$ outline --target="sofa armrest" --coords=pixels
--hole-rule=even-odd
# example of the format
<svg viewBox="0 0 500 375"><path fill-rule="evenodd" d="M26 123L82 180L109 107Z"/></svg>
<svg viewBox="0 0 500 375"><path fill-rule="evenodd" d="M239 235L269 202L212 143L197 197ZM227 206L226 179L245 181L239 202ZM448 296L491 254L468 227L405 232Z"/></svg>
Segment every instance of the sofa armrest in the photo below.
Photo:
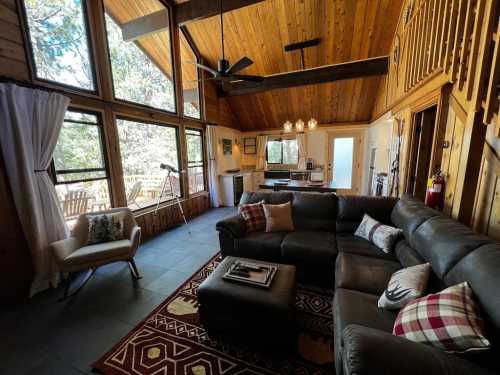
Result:
<svg viewBox="0 0 500 375"><path fill-rule="evenodd" d="M427 345L416 343L400 337L395 336L390 333L353 324L346 327L341 335L344 343L342 352L344 375L400 374L411 375L440 375L445 374L464 375L468 374L489 375L493 373L471 362Z"/></svg>
<svg viewBox="0 0 500 375"><path fill-rule="evenodd" d="M57 264L59 265L63 264L64 260L71 254L83 246L77 238L72 236L71 237L51 243L49 247L51 252L55 259Z"/></svg>
<svg viewBox="0 0 500 375"><path fill-rule="evenodd" d="M139 226L135 226L131 229L130 236L130 240L132 243L133 253L135 254L140 244L141 234L141 229Z"/></svg>
<svg viewBox="0 0 500 375"><path fill-rule="evenodd" d="M246 228L244 219L241 216L237 215L236 216L230 217L217 222L216 226L216 230L220 232L225 232L229 234L235 238L239 238L244 236L246 232Z"/></svg>

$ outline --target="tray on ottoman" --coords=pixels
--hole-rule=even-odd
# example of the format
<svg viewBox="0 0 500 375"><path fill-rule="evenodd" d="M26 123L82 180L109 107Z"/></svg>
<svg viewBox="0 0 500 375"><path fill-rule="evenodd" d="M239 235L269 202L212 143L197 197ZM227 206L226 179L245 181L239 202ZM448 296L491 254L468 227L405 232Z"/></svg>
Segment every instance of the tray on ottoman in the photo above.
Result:
<svg viewBox="0 0 500 375"><path fill-rule="evenodd" d="M198 291L199 312L201 321L209 335L222 335L240 341L262 345L266 344L273 345L277 343L291 344L296 342L295 306L296 290L296 270L294 266L290 265L271 263L278 268L268 289L224 279L225 274L235 261L239 260L243 262L258 263L265 265L269 263L244 258L226 257L205 281L199 286Z"/></svg>

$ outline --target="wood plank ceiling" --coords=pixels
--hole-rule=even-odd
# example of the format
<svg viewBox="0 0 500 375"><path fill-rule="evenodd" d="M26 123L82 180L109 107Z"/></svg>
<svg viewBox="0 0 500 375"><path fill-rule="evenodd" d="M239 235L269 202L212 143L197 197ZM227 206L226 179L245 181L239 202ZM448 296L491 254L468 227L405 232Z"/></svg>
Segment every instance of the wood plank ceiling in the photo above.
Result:
<svg viewBox="0 0 500 375"><path fill-rule="evenodd" d="M224 19L226 58L233 63L243 56L251 58L255 63L241 73L267 75L302 69L300 51L284 52L283 47L287 44L319 37L323 40L319 46L305 50L305 67L308 68L390 54L389 50L402 5L402 0L267 0L260 3L226 13ZM229 103L240 123L242 130L281 128L285 120L308 119L313 116L322 124L366 121L370 120L380 77L364 78L279 90L228 98ZM189 23L187 27L202 56L214 67L221 55L219 17L213 17Z"/></svg>

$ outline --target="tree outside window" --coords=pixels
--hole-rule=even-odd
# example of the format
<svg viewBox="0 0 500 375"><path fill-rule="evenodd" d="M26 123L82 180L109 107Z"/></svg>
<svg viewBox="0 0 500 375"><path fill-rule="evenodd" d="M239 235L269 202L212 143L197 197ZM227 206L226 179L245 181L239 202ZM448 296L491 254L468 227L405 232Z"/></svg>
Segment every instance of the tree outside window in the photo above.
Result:
<svg viewBox="0 0 500 375"><path fill-rule="evenodd" d="M298 163L298 148L296 139L276 139L268 141L266 150L267 154L267 164L280 164L293 165Z"/></svg>
<svg viewBox="0 0 500 375"><path fill-rule="evenodd" d="M187 148L188 170L189 193L192 194L205 190L204 169L203 139L201 130L190 129L186 129L186 142Z"/></svg>
<svg viewBox="0 0 500 375"><path fill-rule="evenodd" d="M95 90L94 79L87 37L87 26L84 4L81 0L25 0L24 3L26 11L28 27L37 78L56 82L90 91Z"/></svg>

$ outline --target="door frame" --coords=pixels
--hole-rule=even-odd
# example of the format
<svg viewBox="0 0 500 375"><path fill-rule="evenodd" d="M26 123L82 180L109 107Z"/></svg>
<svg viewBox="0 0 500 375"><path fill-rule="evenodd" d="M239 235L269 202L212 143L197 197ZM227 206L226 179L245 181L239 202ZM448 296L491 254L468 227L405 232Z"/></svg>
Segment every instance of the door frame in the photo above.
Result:
<svg viewBox="0 0 500 375"><path fill-rule="evenodd" d="M361 128L332 130L327 131L326 154L328 157L326 165L326 179L331 182L332 178L333 145L332 140L335 138L354 138L353 161L353 167L352 184L351 189L337 189L337 193L346 194L361 194L362 186L362 180L365 157L365 137L366 127Z"/></svg>

